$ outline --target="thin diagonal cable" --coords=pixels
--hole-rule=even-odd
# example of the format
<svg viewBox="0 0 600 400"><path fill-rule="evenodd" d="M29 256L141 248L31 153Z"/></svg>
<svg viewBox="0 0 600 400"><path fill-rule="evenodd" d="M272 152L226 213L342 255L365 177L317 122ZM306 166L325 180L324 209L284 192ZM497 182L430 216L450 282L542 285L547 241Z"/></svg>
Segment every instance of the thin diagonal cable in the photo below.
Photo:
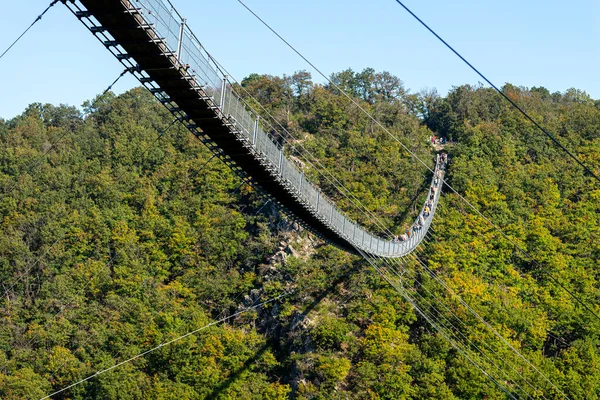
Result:
<svg viewBox="0 0 600 400"><path fill-rule="evenodd" d="M564 393L558 388L541 372L526 359L520 352L509 345L509 347L516 355L527 363L532 369L534 371L543 377L553 387L565 397ZM375 259L389 267L393 271L397 271L393 264L398 264L400 260L394 259L386 259L374 256ZM482 356L494 364L498 370L506 374L504 370L498 366L480 349L459 331L460 334L480 352ZM484 345L493 353L500 358L500 360L519 375L520 375L519 371L514 366L503 359L500 356L495 350L486 345L484 340ZM448 310L453 317L474 334L470 328L451 310L442 301L438 302L447 310ZM424 286L421 282L417 281L415 277L411 277L415 279L415 283L428 293L433 299L436 296ZM434 311L445 319L456 329L456 328L439 310L432 302L429 302ZM538 387L532 384L527 378L523 377L526 384L533 389L535 394ZM519 386L523 392L526 392L514 378L510 378ZM417 292L415 294L427 301L423 295ZM487 328L488 325L485 321L484 324ZM396 273L401 279L402 277ZM413 300L417 298L414 296Z"/></svg>
<svg viewBox="0 0 600 400"><path fill-rule="evenodd" d="M399 292L428 323L444 337L444 339L462 355L483 374L494 383L511 398L515 398L506 387L505 387L492 376L487 373L468 353L443 332L437 324L419 308L406 292L398 287L377 265L367 254L358 249L363 257L395 290Z"/></svg>
<svg viewBox="0 0 600 400"><path fill-rule="evenodd" d="M245 4L240 0L236 0L266 27L288 46L293 51L345 96L369 118L402 146L410 155L427 168L430 172L434 172L431 168L377 120L350 96L345 92L304 56ZM489 224L493 227L506 239L541 270L543 270L537 260L511 238L499 227L488 218L471 203L454 189L445 179L441 179L444 184L481 217ZM571 290L551 275L547 274L548 278L566 292L598 320L600 322L600 315L593 310Z"/></svg>
<svg viewBox="0 0 600 400"><path fill-rule="evenodd" d="M214 153L201 167L201 168L191 174L189 178L191 180L193 179L203 171L212 160L216 157L218 153Z"/></svg>
<svg viewBox="0 0 600 400"><path fill-rule="evenodd" d="M448 292L455 298L478 320L489 330L515 353L529 365L532 369L543 377L556 389L560 391L542 372L527 359L506 339L488 322L482 317L459 295L451 288L448 285L442 278L427 266L417 255L420 251L418 250L408 255L410 257L420 265L424 271L436 281Z"/></svg>
<svg viewBox="0 0 600 400"><path fill-rule="evenodd" d="M510 349L529 365L532 369L543 377L547 381L558 391L560 391L549 379L532 364L516 349L509 343L488 323L467 304L455 292L451 291L448 287L444 285L444 287L460 300L463 305L467 307L469 311L473 314L490 330L506 344L508 345ZM400 261L393 259L385 261L388 263L396 263L396 264ZM423 264L414 253L413 253L406 257L412 256L419 262ZM430 274L433 272L423 265ZM439 277L435 276L438 280L438 282L444 284L439 279ZM382 258L376 256L374 258ZM426 234L430 234L428 231Z"/></svg>
<svg viewBox="0 0 600 400"><path fill-rule="evenodd" d="M432 297L432 301L429 301L430 306L436 313L440 315L466 340L485 358L489 361L500 371L505 375L510 376L499 366L480 348L468 338L446 317L439 311L439 308L433 305L433 299L435 299L435 295L430 291L420 282L415 277L411 276L414 281L418 285ZM405 279L407 273L410 273L407 268L402 268L407 272L404 274L399 274L396 267L404 267L400 260L395 259L391 260L375 257L379 262L384 264L390 268L398 277L401 280ZM462 325L470 332L475 335L476 335L468 325L464 322L451 310L441 301L438 303L445 309ZM498 357L502 362L519 375L519 371L515 367L500 356L497 351L493 349L483 341L483 345ZM535 391L537 388L524 377L526 383ZM514 381L516 385L520 387L523 392L526 392L514 378L509 378ZM425 301L427 301L425 297L417 291L415 294L422 298ZM514 351L521 357L518 351ZM404 262L408 262L411 260L404 260Z"/></svg>
<svg viewBox="0 0 600 400"><path fill-rule="evenodd" d="M438 274L432 269L423 264L423 262L420 258L416 257L418 255L425 256L423 248L417 248L415 252L406 256L409 258L413 258L425 267L431 269L432 273L436 275L441 279L440 275ZM436 216L439 216L443 218L446 213L445 205L440 202L437 207L436 212ZM432 225L428 231L425 236L427 238L431 241L437 241L433 236L436 232ZM549 335L554 337L560 341L564 344L569 345L565 340L557 336L553 332L549 331L548 332ZM531 321L522 319L519 320L524 324L531 326Z"/></svg>
<svg viewBox="0 0 600 400"><path fill-rule="evenodd" d="M250 98L254 99L263 111L286 133L297 142L290 141L288 137L282 136L283 141L288 144L292 149L297 151L299 146L302 149L305 155L300 157L309 165L321 176L341 193L356 209L375 221L375 225L380 229L382 233L393 236L393 234L374 213L370 210L348 189L309 151L300 143L298 145L298 139L292 134L255 99L251 95L240 83L241 88ZM221 68L226 71L210 54L209 57ZM246 106L258 114L251 106L248 102L244 101ZM277 130L269 123L268 125L274 130ZM237 94L236 92L232 90L233 93Z"/></svg>
<svg viewBox="0 0 600 400"><path fill-rule="evenodd" d="M541 271L546 272L545 276L566 292L578 303L582 306L600 322L600 315L596 312L582 300L571 290L569 289L561 282L550 273L544 270L538 261L514 240L510 237L500 228L496 225L470 202L450 185L449 185L444 178L443 182L448 188L472 209L487 223L493 227L521 253L538 267ZM522 274L524 272L519 269Z"/></svg>
<svg viewBox="0 0 600 400"><path fill-rule="evenodd" d="M67 364L68 360L65 360L63 363L53 370L48 379L50 380ZM198 317L198 310L193 309L191 317L183 318L183 322L188 321L193 317ZM111 358L114 359L119 356L123 353L124 349L112 352ZM165 302L165 304L154 314L158 315L162 312L169 306L169 302ZM77 347L82 347L91 341L91 335L89 335L83 343L77 345ZM125 302L119 302L119 304L116 308L116 313L118 314L122 312L122 307ZM227 309L225 306L218 315L216 319L221 319ZM132 343L132 339L128 339L127 342L122 346L126 347ZM169 300L173 300L175 297L171 291L169 291ZM110 315L103 321L105 325L110 321L111 317ZM151 323L155 322L155 318L153 314L150 314ZM241 291L234 300L234 304L238 300L242 293ZM189 281L181 283L190 283ZM170 332L176 334L176 332Z"/></svg>
<svg viewBox="0 0 600 400"><path fill-rule="evenodd" d="M474 316L495 336L500 339L502 343L506 344L510 350L514 353L535 371L551 384L556 389L560 391L544 374L525 357L509 342L486 321L467 303L457 294L442 281L440 280L438 276L425 265L423 261L418 258L415 253L411 253L407 258L413 257L412 261L416 261L418 265L422 266L424 271L442 286L447 291L458 300L461 305ZM470 327L453 313L444 303L442 300L439 304L452 314L467 330L471 331ZM419 282L419 286L425 290L430 296L435 297L435 294L429 290ZM510 364L505 360L501 360L506 364L514 371L518 373L514 366ZM527 384L534 389L538 389L525 378L523 378ZM497 352L490 347L484 341L483 345L491 351L495 353Z"/></svg>
<svg viewBox="0 0 600 400"><path fill-rule="evenodd" d="M63 388L40 399L40 400L44 400L63 392L89 380L142 357L157 350L193 335L212 326L219 324L232 318L247 312L258 308L269 303L276 301L291 294L293 292L288 292L273 298L272 298L250 307L246 308L228 316L212 322L178 337L166 342L160 344L119 363L115 364L110 367L98 371L94 374Z"/></svg>
<svg viewBox="0 0 600 400"><path fill-rule="evenodd" d="M422 25L439 40L450 50L472 69L476 73L483 79L528 120L549 138L562 150L588 173L600 183L600 177L596 174L588 167L576 156L556 139L556 138L537 122L526 112L511 99L482 73L468 61L464 57L442 38L402 2L399 0L394 0Z"/></svg>
<svg viewBox="0 0 600 400"><path fill-rule="evenodd" d="M130 72L130 68L126 68L110 85L106 88L100 96L101 97L102 97L111 90L114 85L128 72Z"/></svg>
<svg viewBox="0 0 600 400"><path fill-rule="evenodd" d="M548 381L556 390L560 391L542 372L527 359L490 324L482 317L460 296L454 291L432 270L416 255L421 251L417 248L415 252L408 254L407 257L411 257L435 280L447 291L461 303L464 307L482 323L498 338L512 350L516 354L522 359L534 370Z"/></svg>
<svg viewBox="0 0 600 400"><path fill-rule="evenodd" d="M4 52L0 55L0 59L2 59L19 41L35 24L43 18L43 17L49 10L52 7L61 0L55 0L50 3L50 4L29 26Z"/></svg>
<svg viewBox="0 0 600 400"><path fill-rule="evenodd" d="M258 215L267 204L270 203L272 199L267 199L267 200L260 208L255 214L256 215Z"/></svg>
<svg viewBox="0 0 600 400"><path fill-rule="evenodd" d="M520 383L487 354L475 343L470 339L446 316L440 311L439 307L435 306L433 300L429 301L419 292L415 291L413 298L416 304L418 295L423 301L424 305L429 307L431 315L437 315L436 318L440 326L447 328L451 332L455 331L458 334L452 333L449 336L456 338L457 342L461 340L459 337L460 336L467 342L465 347L474 347L473 353L478 353L485 359L490 362L497 371L506 378L514 383L521 391L525 393L527 397L530 397ZM498 352L490 347L483 340L482 344L495 355L498 359L512 370L519 375L519 371L498 354ZM468 331L476 336L475 332L442 302L439 302L460 324L466 327ZM398 273L396 268L389 264L390 261L378 258L378 261L390 268L392 273L397 276L400 281L406 279ZM426 291L433 297L434 295L420 282L415 279L415 283L420 287ZM539 388L533 385L524 377L526 383L535 391ZM447 322L452 329L446 327L442 319Z"/></svg>
<svg viewBox="0 0 600 400"><path fill-rule="evenodd" d="M344 188L342 189L328 177L305 156L303 158L306 163L312 166L315 171L329 182L347 199L360 211L364 214L370 214L371 216L376 218L373 213L367 208L347 189L340 182L340 185ZM240 101L256 114L258 114L251 105L238 94L235 90L231 89L232 93L236 95ZM376 223L383 232L393 236L393 233L382 223L377 218ZM226 75L230 76L228 72L205 50L208 56L222 72ZM288 137L282 136L284 143L288 143L294 149L296 149L296 144L290 141ZM270 114L269 115L284 131L288 131ZM345 193L350 193L360 204L359 206ZM305 152L309 154L311 158L315 160L320 164L316 158L302 146ZM249 97L253 98L243 86L239 85ZM259 102L254 99L260 106L264 111L264 107ZM327 173L335 179L332 174L323 167ZM267 124L274 130L276 130L271 124ZM295 138L289 132L287 133L293 138Z"/></svg>
<svg viewBox="0 0 600 400"><path fill-rule="evenodd" d="M112 319L118 320L122 315L124 311L128 311L124 309L126 303L123 301L119 301L114 309L110 310L114 312L108 314L102 321L101 324L104 326L108 326L108 325ZM92 328L91 324L87 324L85 332L86 332L85 339L83 342L77 342L73 341L69 344L75 345L79 348L83 349L86 345L92 341L94 337L90 332L91 328ZM69 361L69 359L65 359L60 365L54 368L46 380L51 381L62 369ZM113 359L120 354L121 351L116 351L111 354L111 358ZM154 318L151 314L150 318L154 321ZM159 313L162 312L162 309L157 312ZM116 314L117 318L114 318Z"/></svg>
<svg viewBox="0 0 600 400"><path fill-rule="evenodd" d="M435 172L425 162L412 151L375 118L353 98L328 77L318 68L293 46L250 8L241 0L236 0L245 8L257 19L283 42L294 52L300 57L316 71L334 87L345 97L349 100L366 115L370 119L401 145L406 151L432 173Z"/></svg>
<svg viewBox="0 0 600 400"><path fill-rule="evenodd" d="M510 397L515 398L506 387L505 387L494 377L485 371L465 350L446 333L442 330L438 324L434 321L435 317L433 315L427 316L424 310L419 307L414 300L409 297L405 290L399 288L387 274L385 273L383 268L377 266L376 257L370 256L359 249L357 249L368 263L397 291L409 302L418 313L422 315L425 320L436 330L460 353L470 362Z"/></svg>

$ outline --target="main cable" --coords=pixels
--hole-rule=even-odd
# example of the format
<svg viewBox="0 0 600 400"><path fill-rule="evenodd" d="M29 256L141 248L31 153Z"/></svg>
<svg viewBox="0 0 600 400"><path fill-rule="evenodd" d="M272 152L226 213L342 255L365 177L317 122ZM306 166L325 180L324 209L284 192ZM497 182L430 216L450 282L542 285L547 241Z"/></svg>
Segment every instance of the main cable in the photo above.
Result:
<svg viewBox="0 0 600 400"><path fill-rule="evenodd" d="M524 361L534 372L538 374L551 385L554 389L562 394L566 398L568 398L549 378L525 357L474 310L457 294L451 290L448 286L432 274L429 269L425 267L427 274L431 276L440 283L442 287L448 291L473 315L482 322L485 327L502 341L516 356ZM373 256L367 255L371 260L375 260L388 267L402 280L403 276L397 272L397 267L404 268L401 260L385 258L378 256ZM465 323L441 302L439 303L445 308L465 327ZM422 282L416 282L419 286L435 299L435 295L424 286ZM527 385L533 388L535 393L537 388L523 376L522 377ZM405 258L409 259L413 257L424 266L423 262L416 257L415 253L412 253ZM511 369L516 372L515 367L506 361L501 359ZM480 349L478 349L482 356L489 359L487 355ZM433 308L436 314L441 314L431 302ZM487 345L483 344L496 355L497 353ZM417 292L417 295L425 300L425 298ZM392 285L397 290L399 289L394 285ZM471 330L468 326L466 330ZM515 381L516 385L520 385ZM501 368L499 370L504 372Z"/></svg>
<svg viewBox="0 0 600 400"><path fill-rule="evenodd" d="M415 258L419 262L423 262L412 252L404 258L398 259L390 259L377 256L369 256L373 259L384 264L391 269L398 278L402 281L404 273L409 271L405 269L403 263L410 259L411 256ZM541 374L547 380L553 385L544 375L540 372L516 349L509 343L482 318L455 293L451 292L451 293L460 300L460 302L467 306L468 311L482 321L486 327L490 330L506 344L516 355L522 359L537 372ZM464 326L466 326L466 324L440 301L439 303L444 307ZM435 299L435 295L424 287L422 283L419 283L420 286ZM489 359L482 349L477 349L484 357ZM397 268L401 268L404 272L400 273ZM509 364L507 364L510 368L514 370L514 367ZM495 353L495 351L484 344L490 350ZM440 312L436 310L436 314L441 314ZM496 366L499 370L504 371L497 366ZM417 291L417 295L422 296ZM466 341L471 341L465 337ZM449 292L449 288L445 287ZM468 326L466 330L470 330ZM501 360L505 363L507 361ZM528 382L527 382L530 386L532 385ZM431 226L429 229L432 230Z"/></svg>
<svg viewBox="0 0 600 400"><path fill-rule="evenodd" d="M562 150L567 154L588 173L600 183L600 177L588 167L576 156L562 144L551 134L510 98L467 60L413 12L400 0L394 0L413 17L465 63L476 73L483 79L528 120L532 123L558 146Z"/></svg>
<svg viewBox="0 0 600 400"><path fill-rule="evenodd" d="M2 59L19 41L37 22L41 20L46 13L57 3L61 0L53 0L47 8L40 14L18 38L0 55L0 59Z"/></svg>
<svg viewBox="0 0 600 400"><path fill-rule="evenodd" d="M448 330L447 336L453 338L457 344L461 343L460 337L464 338L463 344L466 352L472 351L475 354L479 353L483 358L490 362L495 369L511 381L524 392L526 392L519 382L514 378L503 368L497 364L502 363L506 365L518 374L517 370L494 350L485 344L485 340L482 341L483 345L495 355L499 358L499 363L494 362L491 355L486 354L481 347L463 333L457 326L453 324L449 317L445 316L434 303L436 300L434 295L424 287L422 283L413 278L418 286L425 290L432 296L432 300L428 301L416 288L413 296L411 305L419 312L424 313L428 305L430 317L438 322L437 326L428 321L440 334L443 327ZM379 263L381 269L385 271L391 276L400 282L399 286L408 294L409 290L403 286L402 281L406 279L405 275L398 272L397 268L389 264L385 259L375 258ZM475 332L442 302L440 300L439 304L450 312L451 316L463 326L467 327L467 331L477 336ZM482 371L488 376L493 376L490 372L485 371L484 367L481 366ZM423 301L418 305L416 296L420 297ZM537 388L526 381L535 391ZM443 320L447 322L448 326L443 323ZM393 287L399 292L398 287ZM382 264L389 269L382 267ZM495 383L497 381L491 380Z"/></svg>

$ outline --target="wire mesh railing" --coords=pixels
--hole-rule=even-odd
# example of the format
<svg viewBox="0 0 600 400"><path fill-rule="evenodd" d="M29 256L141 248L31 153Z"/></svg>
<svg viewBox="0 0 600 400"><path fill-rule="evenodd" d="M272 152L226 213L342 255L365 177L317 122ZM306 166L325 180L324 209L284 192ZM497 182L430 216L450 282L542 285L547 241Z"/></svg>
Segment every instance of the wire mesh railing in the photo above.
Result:
<svg viewBox="0 0 600 400"><path fill-rule="evenodd" d="M190 76L195 88L200 90L215 106L215 112L239 139L245 141L257 157L294 196L322 222L353 246L362 251L382 257L399 257L408 254L421 242L430 226L432 218L421 218L424 214L426 207L430 207L429 214L433 216L439 195L439 190L428 194L428 198L435 200L424 206L414 226L421 228L412 230L401 240L396 238L385 240L365 230L347 216L311 182L305 176L294 163L286 158L282 147L278 145L270 134L270 128L261 122L258 113L253 110L242 97L236 93L231 82L188 27L184 18L165 0L122 0L125 4L138 9L145 23L151 26L157 38L161 38L171 54L175 54L179 65ZM436 174L441 167L439 156L436 165Z"/></svg>

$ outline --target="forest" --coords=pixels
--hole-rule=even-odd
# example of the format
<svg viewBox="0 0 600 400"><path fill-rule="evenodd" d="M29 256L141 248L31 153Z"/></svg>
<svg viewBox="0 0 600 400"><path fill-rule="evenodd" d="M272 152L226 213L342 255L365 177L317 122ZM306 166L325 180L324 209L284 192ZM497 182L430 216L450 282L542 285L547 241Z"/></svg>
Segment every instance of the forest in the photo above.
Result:
<svg viewBox="0 0 600 400"><path fill-rule="evenodd" d="M52 397L56 399L555 399L600 399L600 185L490 87L461 85L442 96L434 90L411 93L397 76L367 68L359 72L350 69L332 74L331 79L392 133L391 137L330 84L319 84L305 70L282 76L251 74L236 87L268 119L271 114L284 128L278 137L296 145L285 150L348 215L375 231L374 215L391 232L400 233L410 226L424 200L432 174L407 152L407 148L432 167L438 148L431 146L431 135L449 140L443 149L450 157L446 180L455 191L444 188L431 234L415 256L402 262L401 286L394 285L367 261L322 242L255 188L245 183L170 115L143 87L118 95L109 92L78 107L33 103L17 117L0 121L0 399L39 399L85 378L92 377ZM542 87L525 88L506 84L501 90L600 175L600 101L576 89L553 93ZM359 212L314 165L335 177L369 212ZM164 346L160 345L231 315L228 319ZM319 164L303 162L301 148L313 155ZM97 374L133 357L119 367Z"/></svg>

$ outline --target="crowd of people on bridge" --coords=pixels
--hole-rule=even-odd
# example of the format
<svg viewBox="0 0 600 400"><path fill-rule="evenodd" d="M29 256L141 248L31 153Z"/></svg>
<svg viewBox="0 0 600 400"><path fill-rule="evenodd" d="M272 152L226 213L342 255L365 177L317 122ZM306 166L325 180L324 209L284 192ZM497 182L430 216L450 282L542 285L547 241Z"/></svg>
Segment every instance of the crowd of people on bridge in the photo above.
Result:
<svg viewBox="0 0 600 400"><path fill-rule="evenodd" d="M427 200L422 211L411 228L406 230L405 233L394 237L392 241L396 243L407 241L412 237L422 230L425 225L426 220L432 215L436 194L440 187L442 182L442 171L445 170L448 159L447 157L447 153L442 153L437 155L437 161L432 184L429 190Z"/></svg>
<svg viewBox="0 0 600 400"><path fill-rule="evenodd" d="M434 145L436 144L443 145L449 143L448 139L445 137L437 137L434 135L433 135L429 137L429 140L433 146ZM454 142L449 142L452 143Z"/></svg>

